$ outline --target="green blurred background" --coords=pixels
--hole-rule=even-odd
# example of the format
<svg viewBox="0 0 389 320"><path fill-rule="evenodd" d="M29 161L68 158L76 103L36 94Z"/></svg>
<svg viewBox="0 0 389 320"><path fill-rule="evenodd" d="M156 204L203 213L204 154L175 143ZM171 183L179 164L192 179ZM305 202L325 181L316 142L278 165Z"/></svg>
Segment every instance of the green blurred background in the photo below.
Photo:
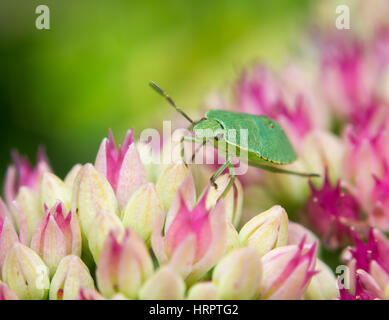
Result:
<svg viewBox="0 0 389 320"><path fill-rule="evenodd" d="M73 164L93 161L102 138L107 135L108 128L112 128L119 141L127 128L135 128L138 133L144 128L161 126L162 120L172 116L171 110L148 86L148 81L154 79L169 91L181 105L192 112L201 106L205 95L216 89L223 89L232 82L241 68L258 58L275 65L281 64L289 55L307 23L310 0L270 0L154 1L40 0L0 0L0 103L1 107L0 128L1 137L0 160L0 176L1 180L10 161L10 149L14 148L34 159L38 144L45 144L53 168L62 178ZM35 8L41 4L49 5L51 30L36 30L35 25Z"/></svg>

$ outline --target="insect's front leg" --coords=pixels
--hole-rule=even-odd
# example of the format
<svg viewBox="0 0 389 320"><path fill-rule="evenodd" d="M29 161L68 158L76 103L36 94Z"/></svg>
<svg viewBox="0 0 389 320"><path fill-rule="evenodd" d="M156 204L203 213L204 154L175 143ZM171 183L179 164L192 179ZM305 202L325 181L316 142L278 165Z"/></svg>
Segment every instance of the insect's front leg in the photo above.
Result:
<svg viewBox="0 0 389 320"><path fill-rule="evenodd" d="M230 175L230 179L226 187L220 197L221 198L225 197L226 195L229 191L233 185L235 181L236 177L236 174L234 165L233 165L231 161L228 166L229 171Z"/></svg>
<svg viewBox="0 0 389 320"><path fill-rule="evenodd" d="M194 143L200 144L202 145L198 147L195 152L192 156L192 162L195 155L200 148L201 147L205 145L206 141L202 140L203 139L198 139L192 136L183 136L180 141L181 157L182 158L185 165L187 166L187 164L185 160L185 147L184 142L187 141Z"/></svg>
<svg viewBox="0 0 389 320"><path fill-rule="evenodd" d="M210 181L211 184L216 190L218 187L215 181L217 180L217 179L227 167L231 164L231 160L228 159L222 166L220 166L218 170L211 176Z"/></svg>

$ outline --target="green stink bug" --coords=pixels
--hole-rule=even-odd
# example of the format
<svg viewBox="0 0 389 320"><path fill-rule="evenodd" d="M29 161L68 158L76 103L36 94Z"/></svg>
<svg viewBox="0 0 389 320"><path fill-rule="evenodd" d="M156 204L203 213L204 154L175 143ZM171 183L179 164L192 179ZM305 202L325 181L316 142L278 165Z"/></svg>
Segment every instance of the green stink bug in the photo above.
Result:
<svg viewBox="0 0 389 320"><path fill-rule="evenodd" d="M319 177L319 174L309 173L303 173L286 170L268 164L282 165L288 164L296 160L297 156L289 140L280 125L275 121L265 116L259 116L222 110L211 110L206 113L205 117L198 121L194 121L184 112L180 109L166 92L154 82L150 82L150 86L166 99L173 107L191 123L189 128L193 130L194 136L187 136L182 139L201 144L200 147L204 146L207 142L212 142L217 148L222 140L227 145L226 158L226 162L214 173L210 179L212 185L217 188L215 181L227 167L230 171L231 179L229 184L223 193L227 192L235 178L235 172L232 157L228 152L232 146L238 156L244 153L247 155L247 165L278 173L290 174L305 177ZM241 133L242 129L247 130L247 140L242 144ZM234 132L233 138L229 133L230 131Z"/></svg>

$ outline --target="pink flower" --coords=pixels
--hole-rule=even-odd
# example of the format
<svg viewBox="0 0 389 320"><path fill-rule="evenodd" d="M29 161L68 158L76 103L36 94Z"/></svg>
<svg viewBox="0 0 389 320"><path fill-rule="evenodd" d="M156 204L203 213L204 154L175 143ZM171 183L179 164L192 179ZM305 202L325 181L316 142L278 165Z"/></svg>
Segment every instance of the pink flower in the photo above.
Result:
<svg viewBox="0 0 389 320"><path fill-rule="evenodd" d="M341 188L339 180L335 187L333 187L330 182L328 176L328 172L326 169L324 183L321 189L316 189L310 181L311 194L307 204L307 212L309 221L315 231L322 237L323 243L327 248L335 249L344 245L351 239L350 226L354 222L358 220L359 216L359 205L354 197Z"/></svg>
<svg viewBox="0 0 389 320"><path fill-rule="evenodd" d="M269 115L274 113L279 106L283 104L280 95L281 94L274 75L262 65L255 65L248 73L247 71L243 73L236 84L235 93L237 105L240 110L245 113Z"/></svg>
<svg viewBox="0 0 389 320"><path fill-rule="evenodd" d="M107 178L115 193L118 201L119 207L122 209L126 204L130 197L140 186L146 182L146 172L139 155L133 136L133 130L128 131L122 143L117 150L111 129L109 132L109 139L104 139L100 146L96 159L95 164L96 169Z"/></svg>
<svg viewBox="0 0 389 320"><path fill-rule="evenodd" d="M389 151L387 147L387 142L389 138L389 128L381 126L376 130L369 129L369 124L362 125L358 127L354 126L349 126L345 132L346 145L345 149L344 168L344 179L357 189L356 190L360 196L359 201L365 210L369 210L371 206L370 199L370 194L376 184L374 177L382 177L389 162Z"/></svg>
<svg viewBox="0 0 389 320"><path fill-rule="evenodd" d="M349 117L365 108L372 99L373 91L377 75L368 58L365 48L356 42L348 42L344 39L340 37L338 38L333 38L323 44L322 68L321 79L324 93L329 104L334 107L336 112L343 117Z"/></svg>
<svg viewBox="0 0 389 320"><path fill-rule="evenodd" d="M379 230L372 228L370 230L368 241L369 242L365 243L358 238L359 237L354 236L355 247L350 249L351 255L356 261L356 268L365 270L365 271L369 272L372 265L372 263L377 264L383 269L384 269L389 277L389 242L384 234L382 234Z"/></svg>
<svg viewBox="0 0 389 320"><path fill-rule="evenodd" d="M382 299L388 298L389 292L389 242L384 234L383 234L377 229L371 228L370 231L367 244L365 243L354 234L353 235L355 246L348 249L349 257L348 265L351 277L351 288L349 291L343 290L340 291L341 299L373 299L377 298Z"/></svg>
<svg viewBox="0 0 389 320"><path fill-rule="evenodd" d="M19 155L17 151L12 151L12 156L14 164L8 167L5 180L4 188L5 199L9 206L16 197L20 188L24 186L32 189L38 192L39 190L40 181L44 172L51 171L50 167L48 163L44 148L39 148L37 158L37 163L36 167L32 167L28 159Z"/></svg>
<svg viewBox="0 0 389 320"><path fill-rule="evenodd" d="M161 234L162 230L163 218L162 216L152 236L152 247L158 259L161 264L171 260L174 265L186 276L188 281L196 280L203 275L215 265L224 253L227 245L227 226L226 222L224 201L220 201L208 210L206 207L207 190L203 195L198 204L193 209L189 209L180 189L179 194L179 207L175 216L165 231L164 235Z"/></svg>
<svg viewBox="0 0 389 320"><path fill-rule="evenodd" d="M338 299L341 300L374 300L378 298L371 292L367 290L362 287L359 281L357 281L356 286L354 293L355 294L351 293L343 287L344 286L339 285L340 289L339 290L340 295Z"/></svg>
<svg viewBox="0 0 389 320"><path fill-rule="evenodd" d="M70 254L81 256L81 233L77 217L71 210L68 214L62 202L58 202L55 206L49 210L46 206L45 210L45 214L37 224L31 242L31 248L40 255L50 270L53 275L62 258Z"/></svg>
<svg viewBox="0 0 389 320"><path fill-rule="evenodd" d="M263 272L261 287L261 295L260 299L269 299L273 300L284 299L300 299L307 287L311 278L318 272L315 271L316 253L316 243L311 245L304 245L306 239L303 239L299 245L291 245L277 248L269 252L262 258Z"/></svg>
<svg viewBox="0 0 389 320"><path fill-rule="evenodd" d="M258 65L248 72L243 73L236 85L235 93L237 108L242 112L267 116L277 121L279 121L286 132L291 139L294 146L298 147L300 141L313 127L311 116L307 111L307 101L301 93L295 95L294 100L289 106L286 102L281 90L281 85L278 79L268 70L265 67Z"/></svg>

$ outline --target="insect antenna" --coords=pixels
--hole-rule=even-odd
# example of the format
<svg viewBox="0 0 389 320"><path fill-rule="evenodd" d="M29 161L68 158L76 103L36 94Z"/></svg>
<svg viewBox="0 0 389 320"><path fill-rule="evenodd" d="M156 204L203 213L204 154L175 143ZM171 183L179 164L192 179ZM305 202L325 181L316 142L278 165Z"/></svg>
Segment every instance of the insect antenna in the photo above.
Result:
<svg viewBox="0 0 389 320"><path fill-rule="evenodd" d="M183 111L178 107L170 96L158 85L153 81L150 81L149 84L155 91L165 98L172 107L184 117L192 124L194 124L194 121Z"/></svg>

